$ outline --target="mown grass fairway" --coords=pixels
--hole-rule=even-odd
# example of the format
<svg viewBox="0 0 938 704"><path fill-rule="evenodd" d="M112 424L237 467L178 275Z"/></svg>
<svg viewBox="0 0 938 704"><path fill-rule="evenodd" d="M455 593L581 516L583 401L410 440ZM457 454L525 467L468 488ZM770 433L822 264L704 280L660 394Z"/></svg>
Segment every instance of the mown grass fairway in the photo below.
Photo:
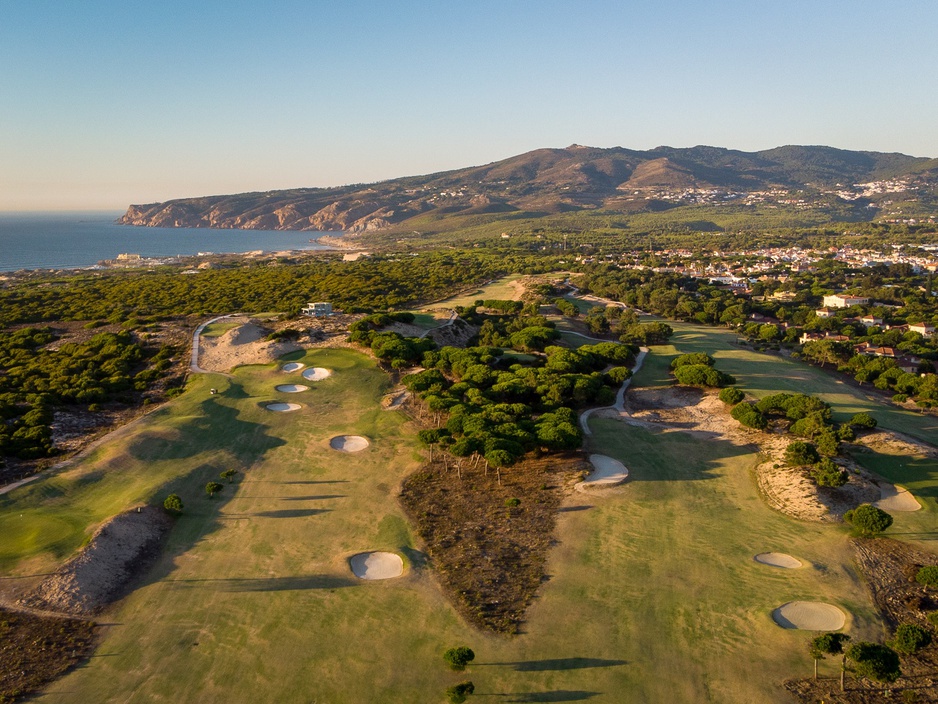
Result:
<svg viewBox="0 0 938 704"><path fill-rule="evenodd" d="M518 274L511 274L493 281L477 289L473 292L453 297L424 306L422 309L432 309L440 307L447 307L468 306L480 299L519 300L521 289L512 284L522 277Z"/></svg>
<svg viewBox="0 0 938 704"><path fill-rule="evenodd" d="M832 374L798 361L774 355L761 353L738 346L734 333L722 329L669 321L675 331L669 345L655 346L647 357L641 372L642 384L654 386L670 383L668 372L671 359L679 353L705 352L714 356L718 368L736 376L737 385L756 398L779 392L804 392L820 397L832 406L835 419L843 422L859 411L866 411L876 418L881 427L901 432L938 446L938 417L915 413L882 403L879 397L848 385ZM911 514L897 515L896 533L904 532L918 540L938 540L938 462L924 458L910 458L868 453L856 453L854 458L865 468L906 487L924 503L924 510Z"/></svg>
<svg viewBox="0 0 938 704"><path fill-rule="evenodd" d="M379 409L388 381L366 356L347 350L322 350L288 357L336 371L301 394L276 394L274 384L298 380L275 366L239 368L232 376L198 375L185 394L63 474L29 484L2 498L0 521L3 575L35 573L51 567L79 547L91 526L141 500L156 501L175 490L186 503L161 560L136 591L100 620L110 624L94 658L45 690L43 702L384 702L443 702L445 686L471 678L480 701L529 702L786 702L780 680L810 672L806 633L784 631L773 624L770 611L787 600L828 600L847 610L852 635L878 637L880 624L853 570L843 528L797 523L766 508L749 474L756 458L746 449L681 433L652 433L611 420L593 419L591 448L622 459L633 475L623 492L594 497L575 496L559 520L558 545L549 556L549 578L518 638L479 634L459 620L417 552L397 501L396 486L421 461L416 442L400 414ZM401 552L410 564L401 579L363 584L349 573L347 557L366 549ZM778 570L752 562L752 554L770 549L791 553L809 565L799 571ZM440 658L445 648L464 643L476 650L476 661L465 674L450 673ZM337 434L364 434L373 444L358 455L330 451L328 439ZM229 466L242 472L211 501L202 487ZM305 405L296 413L269 413L262 404L284 399ZM640 371L636 384L657 383L655 365ZM29 529L8 533L27 516Z"/></svg>

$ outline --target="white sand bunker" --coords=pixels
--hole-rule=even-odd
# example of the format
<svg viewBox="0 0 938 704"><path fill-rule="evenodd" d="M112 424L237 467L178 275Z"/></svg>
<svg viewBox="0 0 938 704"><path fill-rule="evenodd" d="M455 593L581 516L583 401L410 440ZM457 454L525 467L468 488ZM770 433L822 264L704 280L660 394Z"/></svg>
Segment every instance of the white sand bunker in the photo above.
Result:
<svg viewBox="0 0 938 704"><path fill-rule="evenodd" d="M279 392L288 393L297 393L305 391L309 389L309 387L304 385L294 384L275 385L275 390Z"/></svg>
<svg viewBox="0 0 938 704"><path fill-rule="evenodd" d="M577 484L575 488L580 491L585 491L591 489L599 489L617 486L625 482L629 475L628 469L619 461L611 457L599 454L591 454L588 459L595 469L584 481Z"/></svg>
<svg viewBox="0 0 938 704"><path fill-rule="evenodd" d="M302 407L301 404L277 402L266 404L266 409L275 412L290 412L298 410Z"/></svg>
<svg viewBox="0 0 938 704"><path fill-rule="evenodd" d="M291 373L299 370L305 367L305 364L297 362L293 362L285 364L280 368L284 372Z"/></svg>
<svg viewBox="0 0 938 704"><path fill-rule="evenodd" d="M330 447L335 450L345 452L352 453L361 451L367 448L370 444L369 440L365 437L353 435L334 436L330 441Z"/></svg>
<svg viewBox="0 0 938 704"><path fill-rule="evenodd" d="M833 631L840 630L845 625L845 614L838 608L830 604L819 602L792 601L781 606L771 613L773 620L781 627L787 629L796 629L816 631Z"/></svg>
<svg viewBox="0 0 938 704"><path fill-rule="evenodd" d="M881 498L873 503L873 505L885 511L908 512L920 510L921 506L912 494L907 489L883 482L880 485Z"/></svg>
<svg viewBox="0 0 938 704"><path fill-rule="evenodd" d="M400 577L403 572L403 560L398 554L385 552L368 552L357 554L351 557L349 561L352 572L360 579L371 580L379 580Z"/></svg>
<svg viewBox="0 0 938 704"><path fill-rule="evenodd" d="M333 372L329 369L318 367L315 367L308 369L302 373L302 377L310 381L321 381L331 376Z"/></svg>
<svg viewBox="0 0 938 704"><path fill-rule="evenodd" d="M803 567L803 563L797 559L787 554L774 552L756 554L753 558L756 562L774 567L788 569L795 569Z"/></svg>

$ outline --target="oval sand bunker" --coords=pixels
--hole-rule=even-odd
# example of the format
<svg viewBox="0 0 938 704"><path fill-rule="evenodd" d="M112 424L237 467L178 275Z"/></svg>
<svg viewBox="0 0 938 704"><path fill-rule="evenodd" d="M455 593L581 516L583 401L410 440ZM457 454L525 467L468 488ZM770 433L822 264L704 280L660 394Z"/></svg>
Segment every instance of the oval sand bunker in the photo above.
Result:
<svg viewBox="0 0 938 704"><path fill-rule="evenodd" d="M622 484L629 476L628 469L619 461L611 457L599 454L591 454L588 459L595 469L584 481L577 484L575 488L581 491L613 487Z"/></svg>
<svg viewBox="0 0 938 704"><path fill-rule="evenodd" d="M338 451L352 453L361 451L367 448L370 443L365 437L354 435L334 436L330 441L330 448Z"/></svg>
<svg viewBox="0 0 938 704"><path fill-rule="evenodd" d="M367 552L352 556L349 561L352 572L360 579L369 580L379 580L400 577L403 572L403 560L398 554L384 552Z"/></svg>
<svg viewBox="0 0 938 704"><path fill-rule="evenodd" d="M293 362L285 364L280 369L284 372L291 373L299 370L306 366L305 364L297 362Z"/></svg>
<svg viewBox="0 0 938 704"><path fill-rule="evenodd" d="M266 409L274 412L278 412L282 413L295 411L301 408L301 404L277 402L279 403L270 403L266 405Z"/></svg>
<svg viewBox="0 0 938 704"><path fill-rule="evenodd" d="M776 624L786 629L796 629L818 631L836 631L842 629L845 623L845 614L838 608L830 604L819 602L792 601L780 606L772 613L772 617Z"/></svg>
<svg viewBox="0 0 938 704"><path fill-rule="evenodd" d="M328 369L319 367L315 367L306 370L302 373L302 377L310 381L320 381L332 376L332 371Z"/></svg>
<svg viewBox="0 0 938 704"><path fill-rule="evenodd" d="M917 511L921 509L921 505L909 491L902 487L883 482L880 485L881 499L873 502L873 505L885 511L906 512Z"/></svg>
<svg viewBox="0 0 938 704"><path fill-rule="evenodd" d="M309 389L309 387L304 385L293 384L275 385L275 390L279 392L288 393L297 393L305 391Z"/></svg>
<svg viewBox="0 0 938 704"><path fill-rule="evenodd" d="M753 557L754 561L770 566L778 568L791 569L796 569L803 566L802 562L792 556L782 553L768 552L758 554Z"/></svg>

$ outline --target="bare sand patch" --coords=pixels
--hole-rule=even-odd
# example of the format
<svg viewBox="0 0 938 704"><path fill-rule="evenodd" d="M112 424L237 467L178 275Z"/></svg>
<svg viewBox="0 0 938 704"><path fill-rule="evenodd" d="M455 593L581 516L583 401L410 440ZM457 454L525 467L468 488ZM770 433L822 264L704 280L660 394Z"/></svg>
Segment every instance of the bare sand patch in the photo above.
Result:
<svg viewBox="0 0 938 704"><path fill-rule="evenodd" d="M608 488L620 485L625 482L629 475L628 469L620 461L608 456L597 454L590 454L589 461L595 469L585 480L576 484L574 488L580 491Z"/></svg>
<svg viewBox="0 0 938 704"><path fill-rule="evenodd" d="M880 486L881 498L873 502L873 505L885 511L906 512L911 512L921 510L921 505L907 489L885 482L880 482Z"/></svg>
<svg viewBox="0 0 938 704"><path fill-rule="evenodd" d="M359 452L367 448L370 444L369 440L365 437L353 435L334 436L330 441L330 447L335 450L343 452L352 453Z"/></svg>
<svg viewBox="0 0 938 704"><path fill-rule="evenodd" d="M859 438L858 442L879 453L890 455L912 456L919 455L932 458L938 457L938 448L907 435L894 431L879 428L874 432L864 434Z"/></svg>
<svg viewBox="0 0 938 704"><path fill-rule="evenodd" d="M795 569L800 568L804 565L801 561L787 554L774 552L767 552L765 553L760 553L754 556L753 560L762 564L778 568L789 569Z"/></svg>
<svg viewBox="0 0 938 704"><path fill-rule="evenodd" d="M266 340L270 330L262 326L259 321L245 318L232 318L231 321L243 323L217 337L200 337L199 367L208 371L227 372L238 365L257 364L267 364L273 362L283 355L303 348L292 342Z"/></svg>
<svg viewBox="0 0 938 704"><path fill-rule="evenodd" d="M279 385L275 386L275 390L279 392L288 393L297 393L305 391L309 389L309 387L304 385L294 384L287 384L283 385Z"/></svg>
<svg viewBox="0 0 938 704"><path fill-rule="evenodd" d="M791 601L773 610L772 617L776 624L786 629L795 629L817 631L838 631L845 625L846 618L844 613L838 608L830 604L819 602Z"/></svg>
<svg viewBox="0 0 938 704"><path fill-rule="evenodd" d="M115 516L98 529L87 546L54 573L42 581L32 594L22 600L26 606L82 615L93 613L120 597L132 580L144 572L158 556L163 538L172 526L172 519L161 509L151 506L143 506L138 509Z"/></svg>
<svg viewBox="0 0 938 704"><path fill-rule="evenodd" d="M401 391L393 392L384 396L381 403L383 410L387 410L391 411L400 409L403 405L410 397L410 393L405 390Z"/></svg>
<svg viewBox="0 0 938 704"><path fill-rule="evenodd" d="M291 373L297 371L305 367L305 364L297 362L291 362L283 365L281 368L282 372Z"/></svg>
<svg viewBox="0 0 938 704"><path fill-rule="evenodd" d="M364 580L380 580L400 577L403 573L403 559L395 553L381 552L366 552L354 555L349 560L350 567L355 576Z"/></svg>
<svg viewBox="0 0 938 704"><path fill-rule="evenodd" d="M290 412L298 410L302 407L300 404L292 403L276 402L272 403L266 404L266 409L278 413Z"/></svg>
<svg viewBox="0 0 938 704"><path fill-rule="evenodd" d="M329 377L333 374L332 370L319 367L315 367L308 369L302 373L303 378L309 381L320 381Z"/></svg>

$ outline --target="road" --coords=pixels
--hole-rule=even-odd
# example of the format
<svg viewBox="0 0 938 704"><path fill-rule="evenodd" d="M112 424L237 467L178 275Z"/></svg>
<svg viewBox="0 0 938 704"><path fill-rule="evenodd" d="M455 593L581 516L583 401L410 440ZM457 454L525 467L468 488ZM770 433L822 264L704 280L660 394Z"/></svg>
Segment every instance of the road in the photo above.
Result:
<svg viewBox="0 0 938 704"><path fill-rule="evenodd" d="M191 373L210 373L203 369L198 366L199 353L200 349L200 335L207 326L217 321L241 315L240 313L233 313L220 316L211 319L197 326L193 334L192 341L191 361L189 369Z"/></svg>
<svg viewBox="0 0 938 704"><path fill-rule="evenodd" d="M608 409L613 409L621 414L625 414L624 401L625 393L629 387L634 376L640 370L646 355L650 349L646 347L641 347L639 353L636 358L630 377L623 382L616 395L615 403L611 406L598 407L585 410L579 417L580 426L585 437L593 435L588 424L588 419L591 414L596 411Z"/></svg>

